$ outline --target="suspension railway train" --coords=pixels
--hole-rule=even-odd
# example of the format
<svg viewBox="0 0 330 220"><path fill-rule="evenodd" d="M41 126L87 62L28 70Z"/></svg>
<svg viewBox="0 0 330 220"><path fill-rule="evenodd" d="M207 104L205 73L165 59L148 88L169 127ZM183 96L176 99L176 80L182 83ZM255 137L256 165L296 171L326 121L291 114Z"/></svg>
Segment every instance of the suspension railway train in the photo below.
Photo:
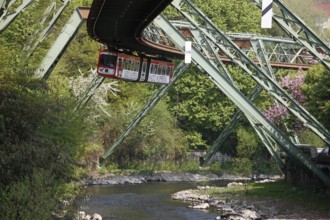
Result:
<svg viewBox="0 0 330 220"><path fill-rule="evenodd" d="M98 61L97 72L100 76L111 78L121 79L129 81L144 82L154 83L167 84L171 82L173 78L173 74L174 64L168 61L161 60L145 57L140 57L117 52L106 50L101 50L99 53L99 57Z"/></svg>

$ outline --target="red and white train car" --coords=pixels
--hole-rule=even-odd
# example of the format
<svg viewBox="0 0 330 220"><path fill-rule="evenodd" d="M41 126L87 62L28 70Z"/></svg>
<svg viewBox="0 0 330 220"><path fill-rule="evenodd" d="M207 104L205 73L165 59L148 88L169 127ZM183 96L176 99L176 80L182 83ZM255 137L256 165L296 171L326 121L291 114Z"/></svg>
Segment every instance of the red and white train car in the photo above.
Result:
<svg viewBox="0 0 330 220"><path fill-rule="evenodd" d="M174 64L168 61L153 59L154 58L141 57L105 50L101 50L99 53L99 57L98 61L97 72L100 76L125 80L129 81L144 82L166 84L170 83L172 81L173 77Z"/></svg>

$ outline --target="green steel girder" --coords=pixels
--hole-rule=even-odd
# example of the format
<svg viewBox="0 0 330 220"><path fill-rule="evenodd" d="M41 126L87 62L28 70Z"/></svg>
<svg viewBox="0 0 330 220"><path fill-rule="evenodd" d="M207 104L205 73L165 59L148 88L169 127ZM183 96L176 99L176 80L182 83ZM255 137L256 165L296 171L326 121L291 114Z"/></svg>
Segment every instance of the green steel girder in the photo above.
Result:
<svg viewBox="0 0 330 220"><path fill-rule="evenodd" d="M275 82L276 80L275 74L274 72L269 61L269 57L267 57L265 50L265 46L263 41L261 39L257 40L252 40L251 38L251 43L256 55L259 62L260 66L266 74L267 72ZM285 125L286 129L287 130L289 134L293 134L293 136L290 136L292 142L296 144L299 143L299 140L296 134L292 131ZM276 100L275 98L275 102L278 106L279 104L278 100Z"/></svg>
<svg viewBox="0 0 330 220"><path fill-rule="evenodd" d="M196 42L195 46L198 47L199 51L202 51L205 56L214 66L218 68L220 73L230 82L238 89L235 83L227 69L220 59L219 54L214 48L210 41L200 32L196 30L191 30L192 35L193 35ZM238 111L235 115L232 121L231 120L232 124L226 127L221 133L217 140L210 148L207 152L203 159L203 163L202 165L207 163L214 153L218 151L227 137L231 134L233 130L237 125L240 118L243 114L239 113L242 111ZM268 139L265 131L264 132L262 127L258 126L258 123L248 116L246 116L252 126L271 154L281 170L284 170L284 165L276 151L276 148L270 143L274 143L275 141L271 142L268 140L272 138L270 136ZM275 77L272 70L269 62L266 62L267 65L263 65L266 58L264 53L262 53L264 59L262 60L259 56L258 57L260 65L264 68L269 67L266 70L269 74ZM250 96L253 100L256 99L262 90L259 85L258 85ZM261 44L260 40L257 41Z"/></svg>
<svg viewBox="0 0 330 220"><path fill-rule="evenodd" d="M283 15L273 15L274 20L288 35L294 39L299 42L304 46L321 62L330 70L330 61L326 59L321 53L317 51L317 47L318 48L322 49L326 54L330 55L330 49L306 24L287 7L279 0L273 0L273 6L277 6ZM262 0L250 0L254 2L260 9L262 5Z"/></svg>
<svg viewBox="0 0 330 220"><path fill-rule="evenodd" d="M240 48L248 57L255 57L256 52L253 49L248 43L248 41L257 40L262 40L265 45L265 53L271 62L272 66L276 68L307 69L313 65L309 62L314 59L313 55L306 53L307 49L300 44L296 42L291 39L278 37L272 37L264 36L256 34L248 33L232 33L228 32L227 34L234 43L238 42L238 45L242 44ZM160 27L155 27L152 23L143 31L143 38L149 41L168 47L175 47L166 36L164 32L160 31ZM175 21L170 21L172 25L179 29L184 31L187 29L193 34L199 31L188 22L182 21L173 20ZM222 59L226 60L224 55Z"/></svg>
<svg viewBox="0 0 330 220"><path fill-rule="evenodd" d="M213 78L213 80L222 92L230 99L234 102L234 104L240 108L244 114L248 116L256 122L260 127L262 126L264 131L271 137L279 143L279 147L284 151L291 157L301 162L301 164L311 171L321 179L326 185L330 186L330 178L326 175L301 152L283 133L267 120L259 110L238 90L230 83L206 57L193 45L192 50L192 59L195 64L199 66ZM182 36L180 32L175 29L163 16L158 16L154 22L165 31L175 44L182 50L184 50L184 46L186 39Z"/></svg>
<svg viewBox="0 0 330 220"><path fill-rule="evenodd" d="M5 11L8 7L7 4L9 3L5 0L0 0L0 22L2 17L5 13Z"/></svg>
<svg viewBox="0 0 330 220"><path fill-rule="evenodd" d="M102 156L101 161L101 165L104 165L107 159L131 132L153 108L172 86L181 76L186 70L189 66L189 64L185 64L182 60L176 67L174 73L174 77L172 81L168 84L166 85L161 85L159 89L151 96L144 106L140 111L130 123L123 133L118 137L106 153Z"/></svg>
<svg viewBox="0 0 330 220"><path fill-rule="evenodd" d="M239 40L244 40L255 41L259 40L263 42L264 46L264 52L269 61L272 62L296 64L305 64L307 65L310 60L315 56L306 54L307 48L296 42L291 39L285 38L271 37L263 36L255 34L241 33L227 33L229 37L230 37L232 41ZM246 49L255 55L256 51L251 48ZM241 48L242 52L246 50L245 48ZM250 54L246 54L247 56Z"/></svg>
<svg viewBox="0 0 330 220"><path fill-rule="evenodd" d="M46 19L52 16L51 20L48 22L47 26L46 26L39 30L35 32L35 33L25 45L22 52L26 53L26 57L30 57L36 48L44 39L49 33L61 15L68 4L69 4L70 0L64 0L62 6L54 13L53 13L56 9L56 2L53 2L45 11L43 15L44 17L41 19L40 24L42 25L45 23Z"/></svg>
<svg viewBox="0 0 330 220"><path fill-rule="evenodd" d="M16 1L13 1L7 0L5 5L3 0L2 5L6 7L2 8L2 15L0 15L0 34L12 23L19 14L21 12L32 3L33 3L34 0L24 0L21 5L16 8L13 12L8 14L7 11L7 9Z"/></svg>
<svg viewBox="0 0 330 220"><path fill-rule="evenodd" d="M77 8L72 14L66 25L65 25L60 34L55 41L35 73L36 76L45 80L47 80L49 76L64 52L66 48L74 37L83 22L83 18L80 12L79 8Z"/></svg>
<svg viewBox="0 0 330 220"><path fill-rule="evenodd" d="M8 8L17 0L0 0L0 22L2 19L7 13Z"/></svg>
<svg viewBox="0 0 330 220"><path fill-rule="evenodd" d="M89 86L85 91L84 93L77 102L78 103L75 108L74 111L74 112L78 112L81 108L85 106L90 99L95 93L96 91L100 86L103 82L105 78L98 75L95 75L95 76L92 80Z"/></svg>
<svg viewBox="0 0 330 220"><path fill-rule="evenodd" d="M173 0L172 5L179 10L182 15L194 26L202 32L213 42L214 46L219 48L224 54L232 60L232 62L238 65L248 74L271 95L289 110L293 114L322 139L330 145L330 135L326 128L310 114L295 100L269 76L243 53L226 35L219 30L217 28L211 21L188 0ZM199 22L195 21L197 16Z"/></svg>

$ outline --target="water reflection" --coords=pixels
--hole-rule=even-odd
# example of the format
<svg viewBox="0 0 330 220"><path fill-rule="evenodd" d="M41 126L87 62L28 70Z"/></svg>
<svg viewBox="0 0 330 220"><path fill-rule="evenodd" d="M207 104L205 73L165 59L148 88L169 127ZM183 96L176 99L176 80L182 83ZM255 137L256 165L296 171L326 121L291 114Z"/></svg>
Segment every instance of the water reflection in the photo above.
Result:
<svg viewBox="0 0 330 220"><path fill-rule="evenodd" d="M86 188L91 195L90 200L82 204L86 208L83 210L90 214L97 213L101 215L104 220L112 219L119 220L155 220L183 219L196 220L214 220L218 214L215 210L193 210L186 207L190 204L171 200L170 195L178 191L186 189L195 189L197 185L203 185L203 183L146 183L148 184L128 185L100 186L93 186ZM224 185L225 183L218 182L213 184L219 185Z"/></svg>

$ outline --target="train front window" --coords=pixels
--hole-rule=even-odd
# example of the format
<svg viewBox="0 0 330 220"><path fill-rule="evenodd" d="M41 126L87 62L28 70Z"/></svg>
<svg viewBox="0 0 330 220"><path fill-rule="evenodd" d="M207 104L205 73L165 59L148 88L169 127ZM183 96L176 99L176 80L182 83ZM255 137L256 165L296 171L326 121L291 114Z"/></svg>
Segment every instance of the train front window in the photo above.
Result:
<svg viewBox="0 0 330 220"><path fill-rule="evenodd" d="M114 68L116 64L117 57L116 55L108 54L101 54L100 61L100 66L102 66Z"/></svg>

